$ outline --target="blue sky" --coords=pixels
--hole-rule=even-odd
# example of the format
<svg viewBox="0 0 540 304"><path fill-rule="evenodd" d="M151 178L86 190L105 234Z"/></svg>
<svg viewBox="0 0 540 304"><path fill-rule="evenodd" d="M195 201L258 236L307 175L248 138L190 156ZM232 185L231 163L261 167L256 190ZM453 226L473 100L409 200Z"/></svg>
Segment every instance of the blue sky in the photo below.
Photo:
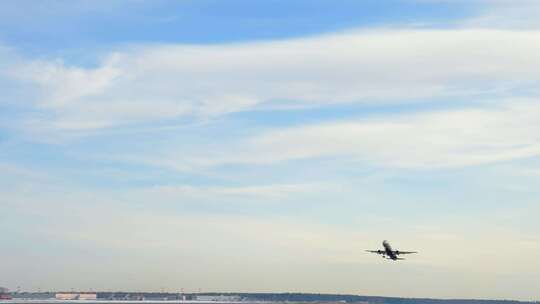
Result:
<svg viewBox="0 0 540 304"><path fill-rule="evenodd" d="M540 174L539 35L540 6L534 1L408 1L53 1L37 4L32 1L3 1L0 10L0 229L7 231L0 257L6 264L0 285L30 290L45 289L187 290L230 291L301 291L420 297L540 299L537 283L540 226L537 221ZM423 252L404 263L393 264L363 252L378 247L385 238L402 250L415 249Z"/></svg>
<svg viewBox="0 0 540 304"><path fill-rule="evenodd" d="M124 43L224 43L235 41L263 40L315 35L325 32L333 32L353 28L391 24L426 23L442 25L451 24L454 18L472 14L478 9L473 5L466 6L447 3L420 3L413 1L342 1L337 5L329 1L270 1L256 2L243 0L223 1L202 1L97 1L55 2L36 4L32 1L21 1L3 4L2 25L6 30L2 35L5 42L33 55L50 54L54 55L72 51L83 51L87 48L107 48Z"/></svg>

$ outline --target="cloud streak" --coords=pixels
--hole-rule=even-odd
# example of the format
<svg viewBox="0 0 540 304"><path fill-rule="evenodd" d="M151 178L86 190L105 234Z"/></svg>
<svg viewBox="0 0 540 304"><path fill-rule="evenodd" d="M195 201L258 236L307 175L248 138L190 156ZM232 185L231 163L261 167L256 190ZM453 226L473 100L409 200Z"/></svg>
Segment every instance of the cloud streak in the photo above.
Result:
<svg viewBox="0 0 540 304"><path fill-rule="evenodd" d="M374 104L417 101L427 99L456 98L502 95L518 90L524 90L539 82L540 44L537 31L480 30L381 30L360 31L281 41L202 46L188 45L160 45L123 49L111 54L96 68L71 66L61 62L34 61L12 66L8 74L22 82L33 84L38 97L33 99L33 104L46 114L47 118L33 117L27 125L33 128L53 132L73 132L100 129L139 123L191 118L204 119L241 111L266 107L306 107L332 105L340 103Z"/></svg>
<svg viewBox="0 0 540 304"><path fill-rule="evenodd" d="M279 129L266 132L227 146L218 152L208 152L200 151L194 154L163 157L146 161L150 164L183 170L190 167L209 167L230 164L269 164L306 159L326 158L344 161L352 161L361 164L374 164L380 167L424 169L429 168L446 168L485 164L539 156L540 152L540 124L537 119L540 115L540 104L537 99L525 99L521 100L509 100L495 105L489 104L482 107L470 107L466 109L423 112L388 115L373 118L331 122Z"/></svg>
<svg viewBox="0 0 540 304"><path fill-rule="evenodd" d="M540 29L540 23L539 19L540 15L540 5L539 1L529 0L503 1L504 0L481 0L476 2L483 6L483 12L479 15L466 20L461 23L462 26L470 28L482 28L515 29Z"/></svg>

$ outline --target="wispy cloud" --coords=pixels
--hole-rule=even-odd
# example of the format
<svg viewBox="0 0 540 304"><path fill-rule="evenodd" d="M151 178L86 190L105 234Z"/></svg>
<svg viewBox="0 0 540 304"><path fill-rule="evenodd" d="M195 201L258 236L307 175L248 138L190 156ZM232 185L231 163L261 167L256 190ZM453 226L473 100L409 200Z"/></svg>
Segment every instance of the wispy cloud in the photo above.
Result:
<svg viewBox="0 0 540 304"><path fill-rule="evenodd" d="M518 0L514 1L494 0L478 0L476 1L469 1L481 5L481 13L476 16L470 18L463 21L461 25L466 27L487 28L512 29L540 29L540 2L533 0Z"/></svg>
<svg viewBox="0 0 540 304"><path fill-rule="evenodd" d="M231 199L244 202L247 200L251 202L265 202L279 200L285 200L289 201L299 195L305 196L318 191L324 185L318 184L309 184L284 184L262 185L240 186L199 186L183 185L157 186L141 190L140 194L150 199L157 199L161 201L176 201L191 200L214 201L223 201Z"/></svg>
<svg viewBox="0 0 540 304"><path fill-rule="evenodd" d="M537 31L468 30L369 30L274 42L203 46L183 45L161 45L124 49L110 55L97 68L83 68L59 62L33 61L12 67L8 73L18 80L35 84L34 89L40 92L33 102L48 118L27 118L27 127L55 133L92 130L143 122L188 118L207 118L258 107L262 105L309 106L342 103L361 103L374 104L400 102L413 102L424 99L455 98L501 95L518 90L526 90L540 81L538 77L540 46Z"/></svg>
<svg viewBox="0 0 540 304"><path fill-rule="evenodd" d="M191 167L205 167L229 164L270 164L302 159L325 158L346 160L383 167L408 168L435 168L456 167L492 163L536 156L540 156L540 125L537 120L540 115L540 103L535 98L534 99L510 100L501 103L456 110L446 110L388 115L367 119L352 120L323 123L281 129L265 132L250 138L241 140L235 144L229 143L227 147L215 152L201 151L188 155L180 153L158 158L143 160L150 164L184 170Z"/></svg>

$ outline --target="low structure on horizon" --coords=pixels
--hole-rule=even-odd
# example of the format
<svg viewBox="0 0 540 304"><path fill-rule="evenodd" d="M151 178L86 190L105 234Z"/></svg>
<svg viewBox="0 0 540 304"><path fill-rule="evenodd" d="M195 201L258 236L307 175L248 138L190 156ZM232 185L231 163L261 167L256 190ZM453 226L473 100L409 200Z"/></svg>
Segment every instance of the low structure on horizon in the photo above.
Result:
<svg viewBox="0 0 540 304"><path fill-rule="evenodd" d="M209 302L207 301L226 302L238 302L242 300L241 296L235 295L195 295L192 299L198 301L202 301Z"/></svg>
<svg viewBox="0 0 540 304"><path fill-rule="evenodd" d="M97 293L89 292L58 292L60 293L56 293L55 298L58 300L97 300Z"/></svg>
<svg viewBox="0 0 540 304"><path fill-rule="evenodd" d="M3 287L0 287L0 300L11 300L12 298L11 294L10 294L8 289Z"/></svg>

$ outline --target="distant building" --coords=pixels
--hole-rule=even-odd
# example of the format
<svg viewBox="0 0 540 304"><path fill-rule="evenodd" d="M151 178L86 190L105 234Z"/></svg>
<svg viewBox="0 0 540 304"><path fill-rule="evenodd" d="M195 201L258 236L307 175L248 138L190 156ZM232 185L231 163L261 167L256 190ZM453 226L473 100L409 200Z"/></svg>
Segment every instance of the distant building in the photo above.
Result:
<svg viewBox="0 0 540 304"><path fill-rule="evenodd" d="M60 293L56 293L55 299L59 300L97 300L97 295L96 293L82 292L62 292Z"/></svg>
<svg viewBox="0 0 540 304"><path fill-rule="evenodd" d="M97 298L97 294L95 293L80 293L79 296L79 300L96 300Z"/></svg>
<svg viewBox="0 0 540 304"><path fill-rule="evenodd" d="M56 293L55 298L58 300L73 300L78 299L78 295L80 294L74 293Z"/></svg>
<svg viewBox="0 0 540 304"><path fill-rule="evenodd" d="M8 289L6 288L0 287L0 300L10 300L12 299L11 294L10 294Z"/></svg>
<svg viewBox="0 0 540 304"><path fill-rule="evenodd" d="M210 302L208 301L225 302L237 302L241 300L241 296L231 295L196 295L195 297L194 295L194 300L199 301L205 301Z"/></svg>

